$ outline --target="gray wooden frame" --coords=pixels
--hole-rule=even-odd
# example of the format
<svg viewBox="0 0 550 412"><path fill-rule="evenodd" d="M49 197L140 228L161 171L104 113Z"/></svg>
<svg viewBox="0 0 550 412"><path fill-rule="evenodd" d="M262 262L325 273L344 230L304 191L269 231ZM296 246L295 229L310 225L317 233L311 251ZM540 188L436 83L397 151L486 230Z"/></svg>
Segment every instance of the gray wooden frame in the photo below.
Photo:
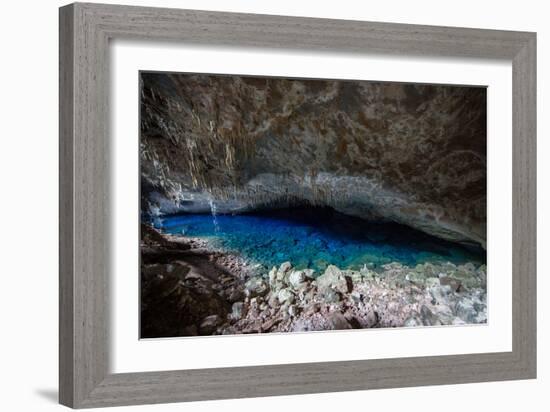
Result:
<svg viewBox="0 0 550 412"><path fill-rule="evenodd" d="M535 378L536 374L536 154L536 33L304 18L76 3L60 8L60 371L60 403L76 408L280 395ZM235 45L251 47L403 54L506 59L513 63L513 348L512 352L372 360L117 374L109 374L108 329L108 178L109 174L108 97L109 40L114 38L177 41L199 44Z"/></svg>

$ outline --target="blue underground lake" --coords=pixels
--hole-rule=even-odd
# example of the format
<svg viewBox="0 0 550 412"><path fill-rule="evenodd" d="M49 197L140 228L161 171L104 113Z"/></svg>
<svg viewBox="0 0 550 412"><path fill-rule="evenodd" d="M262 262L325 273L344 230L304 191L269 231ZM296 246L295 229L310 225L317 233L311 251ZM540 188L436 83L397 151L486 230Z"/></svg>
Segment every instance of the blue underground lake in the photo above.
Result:
<svg viewBox="0 0 550 412"><path fill-rule="evenodd" d="M165 233L206 239L214 247L240 255L255 263L259 263L267 268L289 261L297 268L310 268L321 272L331 263L342 269L359 269L365 265L375 269L386 263L395 262L410 266L428 262L451 262L455 264L470 262L477 264L484 264L486 260L485 251L480 247L462 245L437 238L403 225L389 222L369 222L324 208L299 208L295 209L273 210L268 212L232 215L228 214L182 214L163 217L159 228Z"/></svg>

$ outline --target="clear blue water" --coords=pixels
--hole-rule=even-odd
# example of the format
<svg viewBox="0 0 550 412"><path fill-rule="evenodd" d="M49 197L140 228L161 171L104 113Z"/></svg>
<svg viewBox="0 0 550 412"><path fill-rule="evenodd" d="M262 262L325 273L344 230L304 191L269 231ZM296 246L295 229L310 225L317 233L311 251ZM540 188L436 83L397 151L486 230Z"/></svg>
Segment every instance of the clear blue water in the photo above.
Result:
<svg viewBox="0 0 550 412"><path fill-rule="evenodd" d="M207 239L218 248L239 254L268 268L289 261L297 268L311 268L317 271L323 270L330 263L342 268L359 269L365 264L374 269L388 262L398 262L411 266L419 263L449 261L458 264L469 262L480 264L485 263L485 252L480 248L467 247L436 238L402 225L391 223L373 223L338 213L330 209L302 208L251 214L232 215L186 214L163 217L160 229L168 233Z"/></svg>

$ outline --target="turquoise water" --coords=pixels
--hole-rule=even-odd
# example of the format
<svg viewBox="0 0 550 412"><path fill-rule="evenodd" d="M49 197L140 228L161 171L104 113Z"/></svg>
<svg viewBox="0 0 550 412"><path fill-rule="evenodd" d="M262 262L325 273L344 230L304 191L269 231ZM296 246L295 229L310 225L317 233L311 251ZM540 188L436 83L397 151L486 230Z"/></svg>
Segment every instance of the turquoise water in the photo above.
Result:
<svg viewBox="0 0 550 412"><path fill-rule="evenodd" d="M239 254L268 268L290 260L295 267L322 270L330 263L342 268L359 269L365 265L374 268L389 262L398 262L411 266L419 263L448 261L458 264L469 262L480 264L485 263L486 257L483 249L468 247L442 240L402 225L391 223L371 223L326 209L303 208L251 214L231 215L187 214L164 217L160 226L161 231L173 234L205 238L212 242L216 247Z"/></svg>

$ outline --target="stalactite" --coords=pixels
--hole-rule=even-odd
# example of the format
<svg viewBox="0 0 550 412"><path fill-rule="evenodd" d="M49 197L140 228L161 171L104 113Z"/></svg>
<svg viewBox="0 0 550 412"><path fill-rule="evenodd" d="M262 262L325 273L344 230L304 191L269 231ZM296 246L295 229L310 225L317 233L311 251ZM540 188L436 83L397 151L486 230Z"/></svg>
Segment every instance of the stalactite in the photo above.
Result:
<svg viewBox="0 0 550 412"><path fill-rule="evenodd" d="M454 221L457 227L462 225L459 235L483 241L485 234L485 152L480 140L484 134L485 92L481 89L418 85L390 85L376 82L349 84L344 89L336 81L301 81L277 79L257 83L245 82L237 77L221 77L202 75L157 75L142 76L140 157L143 177L162 194L174 199L195 198L199 203L206 193L218 200L249 208L298 204L304 202L314 205L349 209L356 206L358 213L372 209L385 216L428 227L435 222L424 211L432 209L441 211L441 220ZM455 184L457 175L461 177L461 185Z"/></svg>

